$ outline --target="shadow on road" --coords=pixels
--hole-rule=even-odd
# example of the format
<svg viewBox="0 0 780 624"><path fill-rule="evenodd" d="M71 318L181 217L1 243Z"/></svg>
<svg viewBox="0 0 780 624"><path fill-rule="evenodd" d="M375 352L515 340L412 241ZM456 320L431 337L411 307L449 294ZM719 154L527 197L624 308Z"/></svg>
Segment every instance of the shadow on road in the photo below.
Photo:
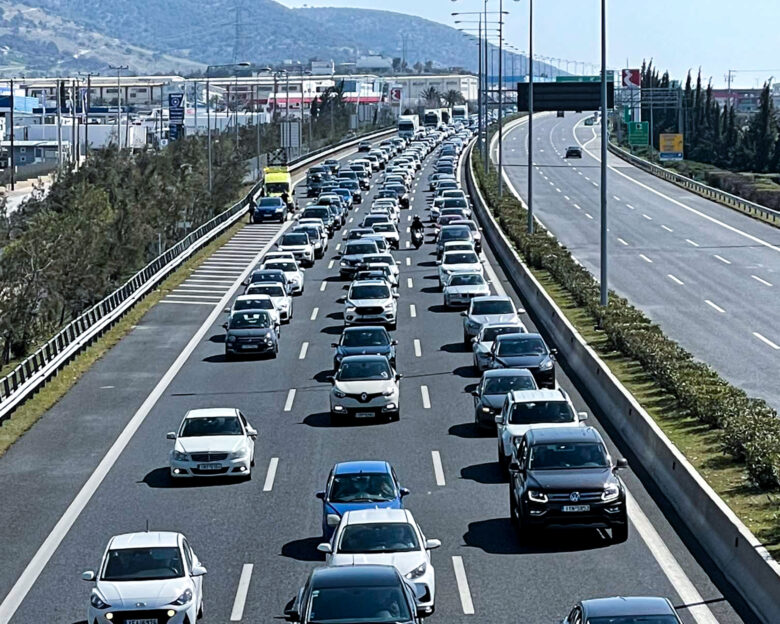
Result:
<svg viewBox="0 0 780 624"><path fill-rule="evenodd" d="M281 553L282 556L300 561L311 562L315 562L324 561L325 558L323 554L316 550L317 545L324 541L322 537L310 537L305 539L295 540L287 543L282 546Z"/></svg>
<svg viewBox="0 0 780 624"><path fill-rule="evenodd" d="M508 508L506 518L497 518L469 523L467 532L462 536L467 546L477 548L489 554L508 555L536 554L586 551L609 546L611 541L600 532L592 529L556 531L535 531L527 536L523 541L519 539L510 519Z"/></svg>

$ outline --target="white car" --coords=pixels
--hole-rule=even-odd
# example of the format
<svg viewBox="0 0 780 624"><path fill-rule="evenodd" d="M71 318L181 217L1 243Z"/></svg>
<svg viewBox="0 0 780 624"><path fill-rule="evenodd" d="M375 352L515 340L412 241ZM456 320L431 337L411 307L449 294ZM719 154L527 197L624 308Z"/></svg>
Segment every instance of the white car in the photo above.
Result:
<svg viewBox="0 0 780 624"><path fill-rule="evenodd" d="M391 249L398 249L400 245L400 235L397 227L394 223L389 222L385 223L378 223L373 225L372 228L374 232L384 237Z"/></svg>
<svg viewBox="0 0 780 624"><path fill-rule="evenodd" d="M263 257L261 262L265 262L273 260L287 260L296 261L294 254L290 251L271 251L266 253Z"/></svg>
<svg viewBox="0 0 780 624"><path fill-rule="evenodd" d="M288 232L283 235L276 244L276 248L280 251L288 251L292 252L296 260L308 266L313 266L315 259L315 252L314 247L309 238L308 233L300 232Z"/></svg>
<svg viewBox="0 0 780 624"><path fill-rule="evenodd" d="M344 320L346 326L357 324L385 325L394 330L397 322L397 302L398 294L393 292L388 282L383 280L356 280L351 283L344 305Z"/></svg>
<svg viewBox="0 0 780 624"><path fill-rule="evenodd" d="M435 606L435 571L431 561L430 551L442 546L438 539L427 539L409 510L404 509L365 509L345 512L330 542L319 544L318 550L326 554L327 566L380 565L393 565L410 584L416 585L419 606L428 614L433 613Z"/></svg>
<svg viewBox="0 0 780 624"><path fill-rule="evenodd" d="M184 535L173 532L140 532L113 536L108 544L98 571L85 571L82 575L83 580L96 583L91 593L87 620L89 624L110 624L117 622L157 623L164 620L167 624L195 623L203 614L203 598L202 583L206 570L193 551Z"/></svg>
<svg viewBox="0 0 780 624"><path fill-rule="evenodd" d="M539 389L537 390L518 390L507 393L501 412L495 415L498 447L498 463L505 472L518 444L527 431L533 428L580 427L588 417L587 412L577 412L567 394L561 389Z"/></svg>
<svg viewBox="0 0 780 624"><path fill-rule="evenodd" d="M469 240L462 241L451 241L444 243L443 248L443 253L450 251L476 251L475 249L474 242Z"/></svg>
<svg viewBox="0 0 780 624"><path fill-rule="evenodd" d="M303 294L305 285L304 282L304 273L305 269L300 268L295 260L265 260L259 269L264 270L279 270L283 271L290 285L290 290L291 294Z"/></svg>
<svg viewBox="0 0 780 624"><path fill-rule="evenodd" d="M379 253L377 254L371 254L364 256L363 263L378 264L382 264L387 265L390 269L397 284L399 278L400 270L398 266L398 263L390 253Z"/></svg>
<svg viewBox="0 0 780 624"><path fill-rule="evenodd" d="M490 294L490 288L483 275L476 273L456 273L450 274L443 290L443 300L445 307L462 306L467 306L472 298L476 296L485 296Z"/></svg>
<svg viewBox="0 0 780 624"><path fill-rule="evenodd" d="M457 273L477 273L484 276L484 271L482 263L476 253L472 251L449 251L443 254L441 261L437 261L438 266L439 282L442 287L448 282L450 275Z"/></svg>
<svg viewBox="0 0 780 624"><path fill-rule="evenodd" d="M258 433L247 421L245 417L237 408L205 408L190 410L186 413L177 432L169 432L166 437L175 442L169 456L171 476L175 478L205 476L240 476L247 479L251 478L251 468L254 464L254 453L255 443Z"/></svg>
<svg viewBox="0 0 780 624"><path fill-rule="evenodd" d="M279 311L276 307L272 299L269 295L261 294L245 295L238 296L230 307L225 308L225 312L232 316L233 312L240 310L267 310L271 316L277 329L277 336L279 333L279 327L281 323L281 319Z"/></svg>
<svg viewBox="0 0 780 624"><path fill-rule="evenodd" d="M396 373L384 355L355 355L344 357L338 370L331 380L333 385L330 395L330 405L331 421L336 422L348 418L364 419L383 416L393 420L399 420L399 382L402 376Z"/></svg>
<svg viewBox="0 0 780 624"><path fill-rule="evenodd" d="M293 300L283 284L274 282L260 282L248 286L244 296L263 295L268 295L279 313L279 317L282 322L290 322L293 316Z"/></svg>

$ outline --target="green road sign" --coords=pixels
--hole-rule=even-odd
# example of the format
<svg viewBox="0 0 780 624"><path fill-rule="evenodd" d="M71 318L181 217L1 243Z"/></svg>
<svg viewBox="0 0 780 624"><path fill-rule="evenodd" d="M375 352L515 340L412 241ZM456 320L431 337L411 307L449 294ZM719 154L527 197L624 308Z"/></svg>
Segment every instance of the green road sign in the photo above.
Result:
<svg viewBox="0 0 780 624"><path fill-rule="evenodd" d="M571 75L567 76L556 76L556 82L600 82L601 79L600 75L590 76L586 76ZM611 70L607 70L607 82L614 82L614 72Z"/></svg>
<svg viewBox="0 0 780 624"><path fill-rule="evenodd" d="M629 134L628 139L631 146L645 146L649 144L649 122L630 122L628 125Z"/></svg>
<svg viewBox="0 0 780 624"><path fill-rule="evenodd" d="M632 114L631 107L628 105L624 105L623 108L623 119L624 123L628 124L631 122L632 118Z"/></svg>

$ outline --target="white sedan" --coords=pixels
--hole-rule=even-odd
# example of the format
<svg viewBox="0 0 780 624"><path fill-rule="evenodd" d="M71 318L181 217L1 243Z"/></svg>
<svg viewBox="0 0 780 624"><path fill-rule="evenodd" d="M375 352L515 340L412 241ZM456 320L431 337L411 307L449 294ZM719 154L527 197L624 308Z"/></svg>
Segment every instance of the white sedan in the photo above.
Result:
<svg viewBox="0 0 780 624"><path fill-rule="evenodd" d="M251 478L251 468L254 464L254 447L258 433L247 421L243 414L236 408L208 408L191 410L187 412L177 432L168 432L167 438L174 441L174 446L170 453L170 475L175 478L209 476L239 476L247 479Z"/></svg>
<svg viewBox="0 0 780 624"><path fill-rule="evenodd" d="M259 282L254 284L250 284L245 291L245 296L260 295L269 295L279 313L280 320L284 322L288 322L292 319L293 313L293 305L292 298L287 292L283 284L274 282Z"/></svg>
<svg viewBox="0 0 780 624"><path fill-rule="evenodd" d="M345 512L330 542L318 545L318 551L326 553L326 563L330 566L350 566L364 564L393 565L411 583L415 585L419 595L418 604L429 614L435 610L435 572L431 562L430 551L442 545L438 539L426 539L409 510L384 508L356 510Z"/></svg>
<svg viewBox="0 0 780 624"><path fill-rule="evenodd" d="M284 272L289 284L291 285L291 294L303 294L304 290L304 273L305 269L300 268L297 262L289 260L267 260L261 265L260 270L280 270Z"/></svg>
<svg viewBox="0 0 780 624"><path fill-rule="evenodd" d="M441 261L437 261L438 269L439 282L442 287L447 284L451 275L455 273L477 273L484 276L484 269L479 257L474 251L449 251L443 254Z"/></svg>
<svg viewBox="0 0 780 624"><path fill-rule="evenodd" d="M87 619L88 623L135 622L158 622L157 616L150 618L149 614L159 612L168 624L193 623L203 615L203 598L202 583L206 570L193 551L184 535L173 532L147 532L116 535L108 543L98 572L86 570L82 575L83 580L96 583L91 593Z"/></svg>

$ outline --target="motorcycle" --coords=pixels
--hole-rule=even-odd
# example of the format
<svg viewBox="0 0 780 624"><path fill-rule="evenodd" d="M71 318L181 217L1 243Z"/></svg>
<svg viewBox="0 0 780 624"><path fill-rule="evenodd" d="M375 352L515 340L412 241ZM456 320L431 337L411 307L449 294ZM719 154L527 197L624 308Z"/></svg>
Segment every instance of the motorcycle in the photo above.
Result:
<svg viewBox="0 0 780 624"><path fill-rule="evenodd" d="M424 241L424 235L422 230L418 229L413 229L411 232L411 241L413 246L418 250Z"/></svg>

